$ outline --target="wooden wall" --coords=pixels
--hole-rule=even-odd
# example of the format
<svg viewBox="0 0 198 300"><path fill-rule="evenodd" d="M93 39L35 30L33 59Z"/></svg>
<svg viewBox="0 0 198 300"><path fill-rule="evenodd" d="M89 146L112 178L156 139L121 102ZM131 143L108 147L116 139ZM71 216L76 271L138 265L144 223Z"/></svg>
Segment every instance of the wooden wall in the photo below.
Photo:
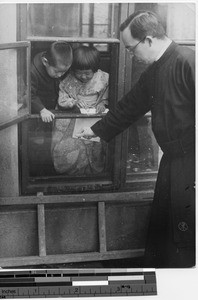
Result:
<svg viewBox="0 0 198 300"><path fill-rule="evenodd" d="M105 260L138 257L143 256L152 199L152 192L148 192L134 193L136 192L92 194L58 196L46 196L8 197L0 199L0 205L1 209L0 216L0 266L12 266L35 265L51 263L58 263Z"/></svg>

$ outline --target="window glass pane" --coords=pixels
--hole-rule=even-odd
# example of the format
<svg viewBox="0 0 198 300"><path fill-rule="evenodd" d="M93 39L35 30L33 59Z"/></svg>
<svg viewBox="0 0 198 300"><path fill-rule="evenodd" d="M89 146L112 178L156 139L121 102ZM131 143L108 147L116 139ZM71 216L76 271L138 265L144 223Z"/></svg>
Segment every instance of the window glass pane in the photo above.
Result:
<svg viewBox="0 0 198 300"><path fill-rule="evenodd" d="M105 145L97 139L93 141L83 139L79 139L75 136L75 132L78 132L81 124L83 128L87 120L87 119L73 119L56 119L51 132L51 125L46 125L38 121L38 126L30 132L32 145L30 146L32 160L35 164L32 164L32 174L39 175L39 173L45 175L55 174L58 175L64 174L64 176L80 176L85 177L88 175L95 175L104 173L106 167L105 162ZM94 124L98 119L90 119ZM42 165L45 165L48 164L47 169L43 168ZM51 169L50 166L50 161L51 163Z"/></svg>
<svg viewBox="0 0 198 300"><path fill-rule="evenodd" d="M114 165L115 156L114 141L107 145L104 142L80 140L73 137L73 132L76 123L80 123L81 127L85 127L84 121L91 120L95 122L105 114L100 113L95 116L81 115L80 107L76 106L72 108L62 105L56 105L55 109L51 111L55 113L56 117L53 123L43 123L39 114L32 114L31 119L23 123L21 127L21 146L23 150L21 162L22 174L22 194L31 192L42 191L47 191L45 193L79 191L102 190L106 187L117 186L117 181L113 178L117 177L116 168ZM72 98L83 103L90 109L95 109L103 104L106 109L111 109L117 99L117 62L119 43L101 43L97 42L92 44L100 51L101 56L99 69L87 84L85 84L75 78L74 74L70 73L64 78L64 82L62 88L57 95L57 103L61 92L61 100L68 100L67 96L72 94ZM51 43L50 41L32 41L31 46L31 50L32 58L39 53L45 51ZM72 47L75 48L81 43L71 43ZM93 45L86 42L85 45ZM52 191L50 187L53 183ZM113 176L114 171L116 175Z"/></svg>
<svg viewBox="0 0 198 300"><path fill-rule="evenodd" d="M0 111L0 125L9 121L17 117L20 117L28 113L27 96L28 95L27 90L27 68L26 53L26 49L20 48L14 49L0 49L0 66L1 64L0 73L0 90L1 88L0 103L1 108Z"/></svg>
<svg viewBox="0 0 198 300"><path fill-rule="evenodd" d="M35 36L71 36L78 35L79 29L79 14L80 4L43 4L39 4L29 4L28 9L29 7L29 34Z"/></svg>
<svg viewBox="0 0 198 300"><path fill-rule="evenodd" d="M74 130L77 122L81 124L88 119L86 118L71 118L73 119L67 118L56 119L53 125L49 123L44 123L39 119L36 118L28 120L27 125L22 134L23 143L23 147L27 147L27 152L22 162L22 174L26 174L26 176L23 180L27 181L31 184L44 187L39 190L44 190L50 193L52 184L56 190L56 191L65 192L77 190L79 185L92 186L97 185L96 180L102 180L104 185L106 179L108 183L111 181L112 161L112 146L101 140L87 140L74 137ZM98 119L89 118L94 124ZM91 189L87 186L87 190ZM36 186L34 190L35 193Z"/></svg>
<svg viewBox="0 0 198 300"><path fill-rule="evenodd" d="M88 24L89 22L89 14L90 8L89 10L90 6L90 5L86 3L85 2L82 6L82 24Z"/></svg>
<svg viewBox="0 0 198 300"><path fill-rule="evenodd" d="M88 37L89 35L89 25L83 24L82 27L82 36L84 37Z"/></svg>
<svg viewBox="0 0 198 300"><path fill-rule="evenodd" d="M44 4L38 3L40 4L28 4L28 19L29 23L28 30L29 30L28 34L31 36L42 36L77 37L84 37L107 38L113 37L112 28L114 17L113 18L114 10L115 6L120 4L108 4L102 3L98 4L90 3L63 3L65 4L58 3L54 4L48 3ZM108 16L112 16L111 18Z"/></svg>
<svg viewBox="0 0 198 300"><path fill-rule="evenodd" d="M132 126L130 127L128 135L128 147L127 170L127 175L143 172L150 172L157 171L159 162L161 158L161 152L158 146L151 129L151 117L146 116Z"/></svg>
<svg viewBox="0 0 198 300"><path fill-rule="evenodd" d="M162 6L167 5L167 34L171 39L176 40L195 40L195 14L196 10L195 3L170 3L168 4L159 4L159 6L161 5Z"/></svg>
<svg viewBox="0 0 198 300"><path fill-rule="evenodd" d="M107 25L95 25L94 28L94 34L95 38L97 36L99 38L105 38L107 37L108 27Z"/></svg>
<svg viewBox="0 0 198 300"><path fill-rule="evenodd" d="M109 5L111 4L107 4L103 3L104 4L95 4L94 6L94 10L95 24L108 24L109 22L109 10L111 6Z"/></svg>

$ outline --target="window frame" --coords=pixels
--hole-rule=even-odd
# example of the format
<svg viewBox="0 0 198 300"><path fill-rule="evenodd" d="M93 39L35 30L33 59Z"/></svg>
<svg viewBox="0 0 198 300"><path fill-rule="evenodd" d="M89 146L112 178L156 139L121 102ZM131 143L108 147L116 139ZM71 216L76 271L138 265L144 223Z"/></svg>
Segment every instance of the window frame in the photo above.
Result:
<svg viewBox="0 0 198 300"><path fill-rule="evenodd" d="M116 137L111 143L110 147L114 147L113 152L114 155L112 163L112 171L104 177L99 176L93 179L89 176L86 178L80 177L74 178L68 177L68 179L65 177L64 183L61 175L57 175L57 181L53 182L53 177L47 176L43 179L35 178L31 179L29 172L27 136L28 136L28 120L31 119L40 119L40 114L30 114L27 119L20 127L20 154L22 163L20 165L20 194L23 195L33 194L47 190L47 194L55 193L58 194L64 194L80 192L101 192L117 190L120 186L120 175L121 153L121 146L120 137ZM30 43L35 42L53 42L59 40L65 41L71 43L107 44L111 44L110 57L114 57L110 62L110 69L113 76L110 76L110 97L115 100L111 104L110 106L112 110L114 109L118 99L118 64L115 63L119 57L119 50L120 40L111 38L107 39L85 38L70 38L48 37L32 37L27 39ZM59 112L54 110L53 112L57 118L99 118L104 116L104 114L86 115L77 113ZM47 177L48 177L49 184L44 182ZM58 191L58 187L63 187L59 193ZM48 192L48 191L52 186L52 191ZM112 90L111 87L112 82L113 83Z"/></svg>
<svg viewBox="0 0 198 300"><path fill-rule="evenodd" d="M27 113L22 116L18 116L11 118L7 121L1 122L0 125L0 130L2 130L13 125L21 122L24 120L29 118L31 109L30 92L30 68L31 46L29 41L19 41L21 42L5 43L0 44L0 51L3 50L15 49L26 48L26 59L27 63L26 66L26 70L27 90Z"/></svg>
<svg viewBox="0 0 198 300"><path fill-rule="evenodd" d="M105 4L105 3L75 3L78 4L79 6L79 13L80 11L79 20L79 26L81 26L79 29L79 33L80 35L78 37L79 39L82 33L82 26L84 25L88 25L89 27L88 32L89 30L89 37L91 38L93 34L93 28L90 27L95 23L93 23L94 19L94 13L95 5L100 4ZM112 18L112 23L104 25L108 25L108 33L107 31L108 36L111 35L110 39L111 38L115 38L119 36L119 33L118 26L115 21L116 20L120 17L119 12L120 3L106 3L107 4L110 5L109 10L109 17ZM27 26L26 30L22 29L23 34L25 34L26 38L30 38L31 39L35 37L39 37L39 35L33 35L30 26L30 22L29 15L30 5L39 4L39 3L32 3L27 4L20 4L19 11L19 15L21 19L23 19ZM90 13L88 17L89 21L89 23L87 24L82 22L83 17L82 16L83 8L83 4L89 5L90 9ZM66 35L65 34L63 38L70 38L70 37ZM58 3L56 4L60 4L62 3ZM60 36L58 39L61 38ZM50 3L45 3L48 4Z"/></svg>

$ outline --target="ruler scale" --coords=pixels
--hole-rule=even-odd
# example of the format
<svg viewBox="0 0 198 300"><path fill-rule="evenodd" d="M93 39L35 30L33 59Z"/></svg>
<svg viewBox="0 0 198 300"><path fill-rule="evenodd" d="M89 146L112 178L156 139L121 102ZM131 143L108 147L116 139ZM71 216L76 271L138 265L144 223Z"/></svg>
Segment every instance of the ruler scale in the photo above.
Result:
<svg viewBox="0 0 198 300"><path fill-rule="evenodd" d="M48 270L16 270L8 271L0 270L0 299L22 298L63 297L85 297L118 296L156 295L157 295L156 278L155 271L152 269L104 269L82 269L78 270L74 269L52 269Z"/></svg>

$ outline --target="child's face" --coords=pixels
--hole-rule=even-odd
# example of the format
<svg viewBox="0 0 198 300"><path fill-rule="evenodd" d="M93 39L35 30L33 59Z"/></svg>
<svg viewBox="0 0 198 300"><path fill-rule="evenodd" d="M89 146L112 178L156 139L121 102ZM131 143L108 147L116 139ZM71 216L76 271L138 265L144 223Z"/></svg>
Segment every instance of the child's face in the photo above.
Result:
<svg viewBox="0 0 198 300"><path fill-rule="evenodd" d="M94 74L94 73L91 69L85 70L80 70L76 69L75 71L74 69L74 75L77 79L83 83L86 83L93 78Z"/></svg>
<svg viewBox="0 0 198 300"><path fill-rule="evenodd" d="M45 65L46 69L46 70L49 76L53 78L59 78L65 74L68 70L70 68L71 64L66 65L62 64L60 64L56 66L52 66L48 64Z"/></svg>

